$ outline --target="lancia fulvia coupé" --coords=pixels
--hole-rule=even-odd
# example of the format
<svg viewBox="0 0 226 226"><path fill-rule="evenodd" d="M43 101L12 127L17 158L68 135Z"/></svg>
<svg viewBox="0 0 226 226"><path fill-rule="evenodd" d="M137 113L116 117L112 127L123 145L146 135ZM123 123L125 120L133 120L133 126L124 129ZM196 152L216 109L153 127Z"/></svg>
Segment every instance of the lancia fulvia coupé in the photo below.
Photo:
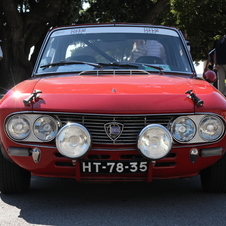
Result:
<svg viewBox="0 0 226 226"><path fill-rule="evenodd" d="M175 28L142 24L113 24L79 25L60 27L50 30L45 38L30 79L21 82L7 92L1 100L0 105L0 140L1 144L0 159L0 193L19 193L27 191L30 185L31 175L47 177L73 178L78 182L115 182L119 181L150 182L157 179L186 178L199 175L204 190L212 192L226 192L226 138L225 134L226 104L225 97L210 83L214 81L213 74L207 72L204 78L197 76L190 53L181 32Z"/></svg>

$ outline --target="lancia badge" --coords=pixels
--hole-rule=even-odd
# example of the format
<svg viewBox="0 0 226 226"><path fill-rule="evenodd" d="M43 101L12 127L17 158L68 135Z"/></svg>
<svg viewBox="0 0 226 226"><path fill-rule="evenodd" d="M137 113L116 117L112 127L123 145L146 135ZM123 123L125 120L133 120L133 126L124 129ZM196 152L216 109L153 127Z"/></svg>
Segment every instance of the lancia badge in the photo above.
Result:
<svg viewBox="0 0 226 226"><path fill-rule="evenodd" d="M123 124L115 122L109 122L111 123L106 123L104 126L105 131L108 137L113 141L117 140L120 136L122 133L124 126Z"/></svg>

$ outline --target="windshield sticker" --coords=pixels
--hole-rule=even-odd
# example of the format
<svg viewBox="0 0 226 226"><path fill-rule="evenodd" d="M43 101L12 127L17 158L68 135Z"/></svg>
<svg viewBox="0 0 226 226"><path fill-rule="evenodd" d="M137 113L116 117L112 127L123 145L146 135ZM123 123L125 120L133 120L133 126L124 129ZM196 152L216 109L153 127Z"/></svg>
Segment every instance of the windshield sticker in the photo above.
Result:
<svg viewBox="0 0 226 226"><path fill-rule="evenodd" d="M73 29L71 30L71 34L82 34L86 32L86 28L81 28L79 29Z"/></svg>
<svg viewBox="0 0 226 226"><path fill-rule="evenodd" d="M148 28L144 28L144 33L148 33L155 34L159 33L159 29L155 28L151 28L147 27Z"/></svg>
<svg viewBox="0 0 226 226"><path fill-rule="evenodd" d="M160 28L148 27L104 27L104 30L101 26L99 27L93 27L85 28L79 27L75 29L76 28L64 28L64 30L53 30L53 32L51 35L51 37L61 36L70 35L85 34L89 34L96 33L94 34L101 33L126 33L138 33L142 34L143 33L152 34L156 34L172 36L178 37L179 36L177 32L173 30L169 29Z"/></svg>

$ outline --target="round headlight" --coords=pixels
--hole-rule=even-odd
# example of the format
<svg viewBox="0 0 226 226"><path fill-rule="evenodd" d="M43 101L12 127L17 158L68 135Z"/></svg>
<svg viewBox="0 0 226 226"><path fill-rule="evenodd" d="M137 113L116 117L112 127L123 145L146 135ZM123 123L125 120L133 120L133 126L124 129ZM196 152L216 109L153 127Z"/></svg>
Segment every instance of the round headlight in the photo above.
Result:
<svg viewBox="0 0 226 226"><path fill-rule="evenodd" d="M208 117L204 117L200 123L199 129L199 133L202 139L208 141L213 141L218 139L219 138L220 138L224 131L224 127L223 123L218 117L212 116L206 116Z"/></svg>
<svg viewBox="0 0 226 226"><path fill-rule="evenodd" d="M29 136L30 132L30 124L27 118L23 115L14 115L8 120L6 126L6 130L9 136L14 139L17 140L22 140Z"/></svg>
<svg viewBox="0 0 226 226"><path fill-rule="evenodd" d="M190 118L186 117L178 117L173 123L171 129L172 134L175 140L176 140L179 142L187 142L193 139L196 133L196 128L195 124Z"/></svg>
<svg viewBox="0 0 226 226"><path fill-rule="evenodd" d="M73 124L68 124L63 127L59 132L56 137L56 145L59 152L63 155L70 158L78 158L86 154L88 151L91 145L91 139L90 135L88 131L85 127L81 125L76 123L71 123Z"/></svg>
<svg viewBox="0 0 226 226"><path fill-rule="evenodd" d="M57 123L55 119L49 116L41 116L34 122L33 129L35 136L39 139L43 141L50 141L54 139L58 131L58 127Z"/></svg>
<svg viewBox="0 0 226 226"><path fill-rule="evenodd" d="M147 126L140 132L138 142L138 147L142 154L146 157L152 159L158 159L162 158L168 154L171 149L172 145L172 137L169 131L164 127L160 125L154 124L152 124Z"/></svg>

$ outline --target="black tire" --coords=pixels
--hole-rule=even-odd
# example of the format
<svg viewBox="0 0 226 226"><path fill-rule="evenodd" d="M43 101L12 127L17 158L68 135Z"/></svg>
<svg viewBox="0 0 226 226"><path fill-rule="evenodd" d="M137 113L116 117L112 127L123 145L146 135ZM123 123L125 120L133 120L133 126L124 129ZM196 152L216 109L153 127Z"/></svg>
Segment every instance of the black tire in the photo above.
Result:
<svg viewBox="0 0 226 226"><path fill-rule="evenodd" d="M8 194L17 194L26 192L29 188L30 187L31 173L28 171L9 161L5 159L0 149L0 189L1 193Z"/></svg>
<svg viewBox="0 0 226 226"><path fill-rule="evenodd" d="M221 193L226 192L226 154L224 154L224 156L217 162L213 165L205 169L200 172L201 179L201 183L202 187L205 191L217 193Z"/></svg>

